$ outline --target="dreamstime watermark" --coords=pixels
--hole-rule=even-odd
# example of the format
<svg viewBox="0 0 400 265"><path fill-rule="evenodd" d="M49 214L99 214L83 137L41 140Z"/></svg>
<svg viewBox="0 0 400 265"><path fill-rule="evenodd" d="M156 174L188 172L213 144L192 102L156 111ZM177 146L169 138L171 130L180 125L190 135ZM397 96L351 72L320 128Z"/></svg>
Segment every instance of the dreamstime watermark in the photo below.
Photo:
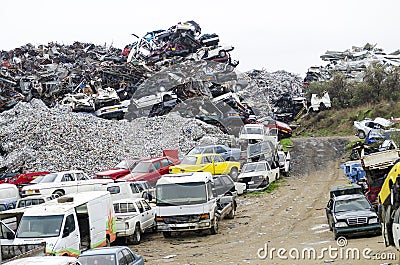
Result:
<svg viewBox="0 0 400 265"><path fill-rule="evenodd" d="M339 237L336 242L337 246L330 246L319 249L315 249L314 247L306 247L301 249L297 248L279 248L269 247L266 242L263 248L258 249L257 254L258 258L264 260L268 259L272 260L275 259L288 260L290 259L295 260L323 260L327 259L338 260L359 260L363 259L368 260L396 260L396 253L388 252L375 252L370 248L363 248L363 249L347 247L348 243L347 239L344 237Z"/></svg>

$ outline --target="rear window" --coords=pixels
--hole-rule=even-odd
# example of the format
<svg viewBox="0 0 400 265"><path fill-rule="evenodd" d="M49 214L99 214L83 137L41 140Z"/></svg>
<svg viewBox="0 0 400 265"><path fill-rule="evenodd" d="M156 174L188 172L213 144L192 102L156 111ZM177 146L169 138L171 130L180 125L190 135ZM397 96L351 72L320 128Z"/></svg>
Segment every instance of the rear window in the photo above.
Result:
<svg viewBox="0 0 400 265"><path fill-rule="evenodd" d="M132 213L136 212L136 208L135 208L133 203L117 203L115 204L114 205L114 209L115 213Z"/></svg>

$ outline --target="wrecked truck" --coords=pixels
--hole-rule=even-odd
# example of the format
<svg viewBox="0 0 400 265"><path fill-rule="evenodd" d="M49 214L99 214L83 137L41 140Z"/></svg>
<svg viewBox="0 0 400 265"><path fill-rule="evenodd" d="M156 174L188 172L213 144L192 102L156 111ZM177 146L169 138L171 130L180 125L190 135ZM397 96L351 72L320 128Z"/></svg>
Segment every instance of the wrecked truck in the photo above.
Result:
<svg viewBox="0 0 400 265"><path fill-rule="evenodd" d="M223 195L218 196L213 190L214 186L212 174L208 172L193 172L195 173L171 174L166 175L159 179L156 185L156 218L157 230L162 232L165 238L171 237L171 232L198 231L208 231L212 234L217 234L219 229L219 223L224 217L229 218L234 218L236 207L235 199L233 196Z"/></svg>

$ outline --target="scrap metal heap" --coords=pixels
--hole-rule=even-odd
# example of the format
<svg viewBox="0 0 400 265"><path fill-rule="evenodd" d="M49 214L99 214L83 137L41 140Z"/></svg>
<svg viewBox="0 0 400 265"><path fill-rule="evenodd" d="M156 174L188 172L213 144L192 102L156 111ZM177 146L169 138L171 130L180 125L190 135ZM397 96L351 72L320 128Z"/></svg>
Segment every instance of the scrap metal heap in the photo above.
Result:
<svg viewBox="0 0 400 265"><path fill-rule="evenodd" d="M137 91L141 84L151 76L155 75L162 70L177 64L204 61L220 63L225 67L236 67L238 62L231 59L229 52L233 50L232 46L220 46L218 34L201 34L201 27L195 21L188 21L184 23L179 23L166 30L151 31L137 41L126 46L123 50L108 46L101 46L88 43L75 42L71 45L64 45L53 43L36 47L30 44L8 51L1 51L0 56L1 69L0 74L0 112L10 109L20 101L29 101L33 98L41 99L49 108L58 105L66 105L74 112L90 112L99 117L114 119L122 119L128 111L128 107L132 102L137 103L134 107L143 107L144 102L151 103L156 107L148 116L155 116L167 113L172 108L162 103L168 98L183 101L182 94L189 94L189 87L181 83L179 88L174 88L174 92L180 89L183 93L171 96L172 92L162 93L162 101L159 100L160 93L152 94L145 88ZM136 100L130 100L136 92ZM160 88L160 81L155 84ZM150 102L145 95L151 98Z"/></svg>
<svg viewBox="0 0 400 265"><path fill-rule="evenodd" d="M366 45L359 47L354 46L350 49L343 51L325 51L327 52L319 57L323 60L329 63L324 66L314 66L309 68L305 78L304 82L308 83L314 81L323 81L330 80L335 72L341 72L349 79L358 81L362 80L365 71L370 65L377 64L389 67L394 66L400 66L400 49L391 53L387 53L381 48L377 48L375 43L374 45L367 43Z"/></svg>

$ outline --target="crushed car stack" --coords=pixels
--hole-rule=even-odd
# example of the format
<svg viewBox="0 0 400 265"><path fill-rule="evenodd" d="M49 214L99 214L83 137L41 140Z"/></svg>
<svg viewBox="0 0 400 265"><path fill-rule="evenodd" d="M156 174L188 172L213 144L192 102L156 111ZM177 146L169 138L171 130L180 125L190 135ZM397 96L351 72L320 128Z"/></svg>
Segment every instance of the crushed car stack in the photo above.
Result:
<svg viewBox="0 0 400 265"><path fill-rule="evenodd" d="M314 81L321 81L330 80L335 72L340 72L346 75L347 78L355 80L362 80L365 69L369 66L375 63L385 66L400 66L400 49L391 53L387 53L381 48L376 47L376 44L373 45L368 43L361 47L354 46L350 49L343 51L325 51L327 52L319 57L324 61L330 62L325 66L315 66L309 68L304 81L307 83Z"/></svg>

